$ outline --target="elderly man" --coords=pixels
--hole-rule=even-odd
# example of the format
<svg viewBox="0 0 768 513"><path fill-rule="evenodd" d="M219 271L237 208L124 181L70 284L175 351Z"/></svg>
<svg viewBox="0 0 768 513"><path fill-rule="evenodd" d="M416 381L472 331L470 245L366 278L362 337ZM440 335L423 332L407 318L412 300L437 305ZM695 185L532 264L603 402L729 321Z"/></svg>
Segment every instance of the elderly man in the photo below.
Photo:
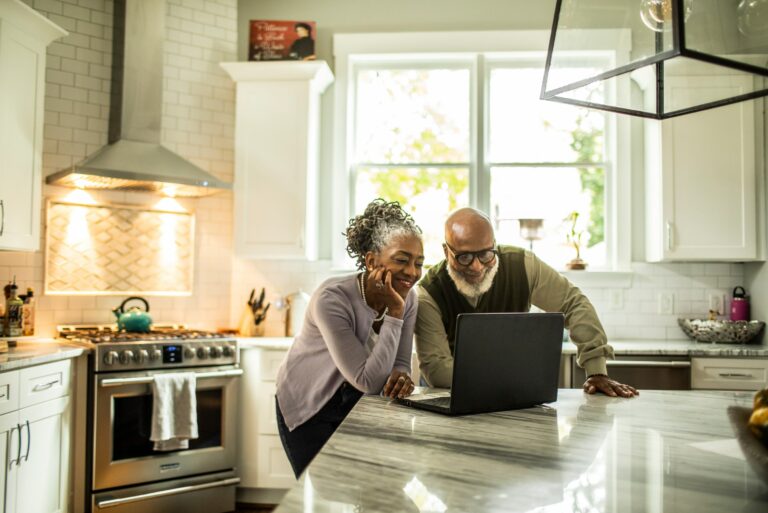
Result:
<svg viewBox="0 0 768 513"><path fill-rule="evenodd" d="M577 287L530 252L511 246L496 246L494 233L490 220L483 212L470 208L462 208L451 213L446 221L444 251L446 259L432 268L419 283L419 306L415 330L417 351L422 374L431 387L451 387L453 367L453 349L457 314L471 312L527 312L532 304L546 311L561 312L565 315L565 324L570 330L570 336L577 347L577 363L586 370L587 379L582 388L590 394L600 391L610 396L630 397L639 394L634 388L611 379L607 375L606 358L613 358L613 352L593 306Z"/></svg>

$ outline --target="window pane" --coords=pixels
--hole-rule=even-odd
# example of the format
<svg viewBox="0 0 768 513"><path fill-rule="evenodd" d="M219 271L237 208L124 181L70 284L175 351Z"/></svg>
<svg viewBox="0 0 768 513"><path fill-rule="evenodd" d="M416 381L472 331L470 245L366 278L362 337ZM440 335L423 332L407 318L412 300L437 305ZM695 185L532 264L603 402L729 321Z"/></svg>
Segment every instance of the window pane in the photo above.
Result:
<svg viewBox="0 0 768 513"><path fill-rule="evenodd" d="M384 163L464 163L469 161L469 70L423 69L378 69L374 70L360 70L357 75L355 127L355 162Z"/></svg>
<svg viewBox="0 0 768 513"><path fill-rule="evenodd" d="M507 162L604 162L604 138L605 114L592 110L538 100L543 72L540 68L514 68L510 69L492 69L490 76L490 108L489 161L494 163ZM589 137L589 147L583 147L584 137ZM602 94L596 89L593 93L595 101Z"/></svg>
<svg viewBox="0 0 768 513"><path fill-rule="evenodd" d="M576 237L580 233L580 256L592 268L604 267L606 263L606 250L604 237L605 207L605 174L603 168L502 168L496 167L491 169L491 214L496 228L497 242L519 246L531 249L542 259L556 269L563 269L566 263L576 256L575 248L569 244L572 222L566 220L574 211L579 213L575 228ZM527 226L541 226L537 233L533 230L520 230Z"/></svg>
<svg viewBox="0 0 768 513"><path fill-rule="evenodd" d="M361 213L369 202L378 197L391 201L398 201L413 217L422 230L425 247L425 263L429 265L434 264L443 258L442 244L444 237L444 224L446 216L452 209L468 205L469 170L464 168L362 168L357 171L355 193L355 215Z"/></svg>

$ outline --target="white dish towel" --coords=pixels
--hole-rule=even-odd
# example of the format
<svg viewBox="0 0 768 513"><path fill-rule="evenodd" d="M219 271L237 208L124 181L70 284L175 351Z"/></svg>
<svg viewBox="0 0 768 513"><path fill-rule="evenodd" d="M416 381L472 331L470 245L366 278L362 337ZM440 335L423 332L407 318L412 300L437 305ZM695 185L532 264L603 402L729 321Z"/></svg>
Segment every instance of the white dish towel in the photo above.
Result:
<svg viewBox="0 0 768 513"><path fill-rule="evenodd" d="M154 375L153 388L152 426L150 440L154 442L154 451L168 451L189 448L189 440L198 438L197 410L196 399L196 375L192 373L164 373Z"/></svg>

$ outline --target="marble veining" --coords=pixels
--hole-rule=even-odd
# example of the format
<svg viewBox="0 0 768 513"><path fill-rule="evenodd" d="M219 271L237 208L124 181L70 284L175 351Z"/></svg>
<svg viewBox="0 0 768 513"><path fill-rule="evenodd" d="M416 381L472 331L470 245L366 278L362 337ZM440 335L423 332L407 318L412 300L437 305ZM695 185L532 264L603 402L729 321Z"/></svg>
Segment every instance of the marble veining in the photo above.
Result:
<svg viewBox="0 0 768 513"><path fill-rule="evenodd" d="M702 343L691 341L627 340L612 340L608 343L613 347L616 355L653 355L666 356L670 355L718 357L768 357L768 346L760 344L724 344ZM563 347L563 354L576 354L576 346L570 342L564 342Z"/></svg>
<svg viewBox="0 0 768 513"><path fill-rule="evenodd" d="M375 396L364 397L277 508L276 512L498 512L505 511L536 512L761 512L768 511L768 485L760 481L742 457L726 414L728 405L751 405L751 392L696 391L642 391L638 398L622 399L599 395L589 396L578 390L559 390L558 402L529 409L454 418L412 409Z"/></svg>
<svg viewBox="0 0 768 513"><path fill-rule="evenodd" d="M90 351L90 346L83 344L66 343L53 341L41 341L37 342L27 341L19 341L16 347L11 347L7 353L0 353L0 372L18 369L66 359L75 358Z"/></svg>

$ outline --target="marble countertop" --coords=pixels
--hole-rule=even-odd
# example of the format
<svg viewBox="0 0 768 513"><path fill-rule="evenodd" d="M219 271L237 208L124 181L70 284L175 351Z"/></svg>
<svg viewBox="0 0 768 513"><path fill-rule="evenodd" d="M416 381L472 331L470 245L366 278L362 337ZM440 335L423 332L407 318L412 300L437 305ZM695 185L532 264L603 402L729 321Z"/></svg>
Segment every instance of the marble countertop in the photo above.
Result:
<svg viewBox="0 0 768 513"><path fill-rule="evenodd" d="M678 355L717 357L768 357L768 346L760 344L722 344L700 343L688 340L673 341L653 340L612 340L608 343L613 347L616 355L632 355L636 354L665 356ZM576 354L576 346L571 342L563 342L563 354Z"/></svg>
<svg viewBox="0 0 768 513"><path fill-rule="evenodd" d="M18 341L16 347L11 347L7 353L0 353L0 372L18 369L66 359L75 358L90 351L90 345L41 339L34 341Z"/></svg>
<svg viewBox="0 0 768 513"><path fill-rule="evenodd" d="M363 398L279 505L276 512L394 511L403 512L493 512L500 511L575 512L741 512L768 512L768 485L762 482L744 460L727 417L728 405L751 406L752 393L709 391L642 391L640 397L625 399L586 395L579 390L560 390L558 401L547 406L490 414L450 417L408 408L371 395Z"/></svg>

